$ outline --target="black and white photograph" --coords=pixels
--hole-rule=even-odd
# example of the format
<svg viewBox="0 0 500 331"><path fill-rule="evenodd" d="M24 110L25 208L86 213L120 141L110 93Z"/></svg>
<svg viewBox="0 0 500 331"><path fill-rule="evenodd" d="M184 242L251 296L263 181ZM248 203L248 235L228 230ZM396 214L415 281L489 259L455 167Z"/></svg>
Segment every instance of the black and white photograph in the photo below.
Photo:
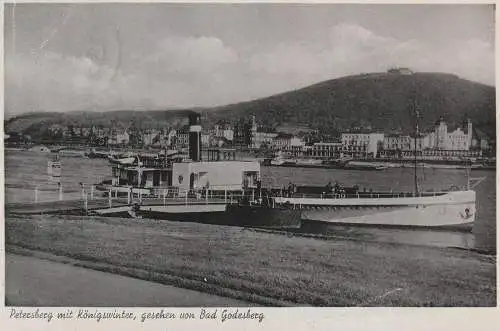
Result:
<svg viewBox="0 0 500 331"><path fill-rule="evenodd" d="M5 307L219 307L218 314L231 306L225 318L263 320L262 307L497 307L495 4L193 3L8 3L3 5L4 57L4 129ZM199 318L213 318L204 309Z"/></svg>

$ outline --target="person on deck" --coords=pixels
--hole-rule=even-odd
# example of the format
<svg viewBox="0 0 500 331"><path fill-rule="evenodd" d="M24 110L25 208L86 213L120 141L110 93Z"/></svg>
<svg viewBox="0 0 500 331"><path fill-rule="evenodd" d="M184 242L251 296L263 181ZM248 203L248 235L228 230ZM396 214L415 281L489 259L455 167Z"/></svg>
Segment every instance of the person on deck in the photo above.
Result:
<svg viewBox="0 0 500 331"><path fill-rule="evenodd" d="M335 194L339 194L340 192L341 187L339 183L336 180L334 187L334 192Z"/></svg>
<svg viewBox="0 0 500 331"><path fill-rule="evenodd" d="M290 182L287 189L287 197L291 197L292 195L293 190L293 186L292 182Z"/></svg>

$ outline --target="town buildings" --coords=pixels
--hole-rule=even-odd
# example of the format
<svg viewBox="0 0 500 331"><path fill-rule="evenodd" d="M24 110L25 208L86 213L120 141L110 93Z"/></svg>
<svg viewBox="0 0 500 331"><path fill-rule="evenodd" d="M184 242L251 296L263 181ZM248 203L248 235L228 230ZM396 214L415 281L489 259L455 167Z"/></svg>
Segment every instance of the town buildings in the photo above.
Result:
<svg viewBox="0 0 500 331"><path fill-rule="evenodd" d="M376 157L378 151L383 144L384 138L384 133L374 132L350 132L346 133L342 133L341 137L343 152L353 157L372 158Z"/></svg>
<svg viewBox="0 0 500 331"><path fill-rule="evenodd" d="M232 125L227 123L205 128L202 132L201 139L203 148L224 147L251 149L265 149L275 152L281 151L298 158L333 159L347 157L362 159L383 158L414 158L416 141L416 153L419 158L432 160L480 157L486 150L489 156L493 154L494 143L482 132L474 129L471 121L466 119L460 127L451 128L441 117L430 130L419 135L386 133L367 130L360 128L342 133L338 137L290 125L273 128L258 126L254 115L250 121L241 119ZM47 130L53 142L84 145L118 147L170 148L182 151L189 146L189 129L188 125L158 129L139 129L133 126L126 128L108 128L94 125L87 127L53 124ZM20 138L9 137L8 141L20 141Z"/></svg>
<svg viewBox="0 0 500 331"><path fill-rule="evenodd" d="M330 159L334 159L343 157L343 152L344 150L342 142L320 142L318 143L314 143L311 150L311 155L313 158Z"/></svg>
<svg viewBox="0 0 500 331"><path fill-rule="evenodd" d="M416 138L414 136L406 135L390 134L385 136L383 142L383 147L380 153L382 157L396 157L400 158L411 157L415 155L415 139L417 139L416 144L417 155L423 158L432 159L463 157L476 157L480 155L480 148L474 148L478 141L473 139L473 130L472 123L469 118L462 126L452 131L448 131L448 124L441 118L435 125L432 131L423 133Z"/></svg>
<svg viewBox="0 0 500 331"><path fill-rule="evenodd" d="M113 130L111 133L110 137L108 139L108 145L114 146L121 145L128 145L130 140L130 136L127 130Z"/></svg>
<svg viewBox="0 0 500 331"><path fill-rule="evenodd" d="M252 123L250 137L251 142L250 143L250 148L258 149L264 147L268 148L273 146L273 141L278 137L278 133L272 130L263 128L258 128L256 121L255 116L252 116ZM282 142L285 144L287 142Z"/></svg>

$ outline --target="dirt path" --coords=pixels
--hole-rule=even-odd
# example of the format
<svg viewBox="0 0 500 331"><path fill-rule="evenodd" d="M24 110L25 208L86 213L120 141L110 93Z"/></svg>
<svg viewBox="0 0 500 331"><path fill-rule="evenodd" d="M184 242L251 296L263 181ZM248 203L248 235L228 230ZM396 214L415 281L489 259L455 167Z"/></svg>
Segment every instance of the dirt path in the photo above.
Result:
<svg viewBox="0 0 500 331"><path fill-rule="evenodd" d="M153 306L179 307L202 306L249 306L245 302L194 291L107 273L30 257L11 254L6 254L6 299L9 305L30 306L120 306L124 307Z"/></svg>

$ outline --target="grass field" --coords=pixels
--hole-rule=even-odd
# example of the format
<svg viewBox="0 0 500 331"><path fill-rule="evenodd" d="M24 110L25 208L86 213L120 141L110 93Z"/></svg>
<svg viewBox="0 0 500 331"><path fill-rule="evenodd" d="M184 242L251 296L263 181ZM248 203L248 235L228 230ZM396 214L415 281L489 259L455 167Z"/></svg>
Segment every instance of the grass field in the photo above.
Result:
<svg viewBox="0 0 500 331"><path fill-rule="evenodd" d="M259 232L241 228L177 222L90 217L62 216L8 216L6 220L6 237L7 251L35 255L87 267L234 298L263 305L277 306L300 305L329 306L496 306L496 258L469 251L462 250L343 240L322 240Z"/></svg>

